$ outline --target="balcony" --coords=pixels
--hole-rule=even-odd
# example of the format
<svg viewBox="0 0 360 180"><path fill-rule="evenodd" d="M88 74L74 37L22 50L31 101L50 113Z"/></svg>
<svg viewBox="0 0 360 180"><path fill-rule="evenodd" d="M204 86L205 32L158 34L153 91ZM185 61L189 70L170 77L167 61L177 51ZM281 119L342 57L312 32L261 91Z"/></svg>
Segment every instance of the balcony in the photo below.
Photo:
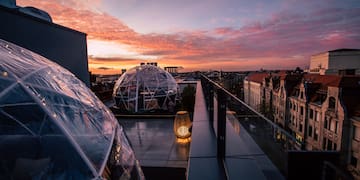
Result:
<svg viewBox="0 0 360 180"><path fill-rule="evenodd" d="M325 115L332 117L337 118L337 114L334 108L328 108L325 113Z"/></svg>

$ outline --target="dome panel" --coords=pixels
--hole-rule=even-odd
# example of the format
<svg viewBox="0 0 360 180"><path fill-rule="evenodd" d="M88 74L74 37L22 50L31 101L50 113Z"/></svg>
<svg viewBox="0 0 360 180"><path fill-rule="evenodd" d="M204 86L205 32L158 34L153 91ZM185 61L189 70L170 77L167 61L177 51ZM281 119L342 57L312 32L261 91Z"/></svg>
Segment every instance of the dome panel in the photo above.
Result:
<svg viewBox="0 0 360 180"><path fill-rule="evenodd" d="M63 134L59 128L53 123L51 118L48 116L47 115L44 119L43 124L41 126L39 134L40 136L49 135L59 135Z"/></svg>
<svg viewBox="0 0 360 180"><path fill-rule="evenodd" d="M15 82L7 79L5 79L1 78L1 74L0 77L0 82L1 80L0 88L0 92L4 92L4 90L10 86L10 85L14 83ZM1 93L0 95L1 97Z"/></svg>
<svg viewBox="0 0 360 180"><path fill-rule="evenodd" d="M51 160L51 164L54 168L48 169L45 176L48 179L89 179L89 177L93 177L93 173L86 162L79 156L76 149L73 145L68 139L66 135L61 134L59 135L43 135L41 139L41 153L42 151L41 157L49 157Z"/></svg>
<svg viewBox="0 0 360 180"><path fill-rule="evenodd" d="M50 89L57 92L62 92L62 88L58 82L57 84L55 80L54 82L56 83L49 83L48 79L55 79L55 74L53 74L51 69L49 68L45 68L40 71L29 76L25 79L24 80L25 83L34 86L42 87L48 89Z"/></svg>
<svg viewBox="0 0 360 180"><path fill-rule="evenodd" d="M19 78L23 78L21 77L26 76L35 72L42 68L41 66L31 66L33 65L29 62L23 63L18 63L18 62L15 55L11 53L10 53L7 55L11 56L6 58L7 61L12 61L15 63L9 64L1 64L1 65L4 70L4 72L6 72L12 77ZM12 52L11 50L10 52Z"/></svg>
<svg viewBox="0 0 360 180"><path fill-rule="evenodd" d="M0 113L0 124L1 122L0 129L0 136L7 135L15 134L22 135L31 135L31 133L23 126L22 126L13 119L6 114L1 110ZM3 145L2 143L1 145Z"/></svg>
<svg viewBox="0 0 360 180"><path fill-rule="evenodd" d="M4 91L0 92L0 107L2 107L12 105L27 103L35 103L31 95L27 94L23 87L17 84L14 84L14 86L12 86L3 90Z"/></svg>
<svg viewBox="0 0 360 180"><path fill-rule="evenodd" d="M25 104L17 104L19 105L6 106L2 108L2 113L6 114L13 119L17 121L33 135L38 135L40 134L40 130L41 128L46 115L44 111L36 104L29 104L31 105Z"/></svg>

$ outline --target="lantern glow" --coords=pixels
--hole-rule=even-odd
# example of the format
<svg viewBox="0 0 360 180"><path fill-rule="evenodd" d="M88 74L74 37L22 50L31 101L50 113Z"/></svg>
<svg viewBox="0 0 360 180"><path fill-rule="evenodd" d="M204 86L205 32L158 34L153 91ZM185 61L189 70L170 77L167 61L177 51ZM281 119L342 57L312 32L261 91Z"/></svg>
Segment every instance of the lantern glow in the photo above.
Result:
<svg viewBox="0 0 360 180"><path fill-rule="evenodd" d="M189 129L185 126L180 126L177 130L177 134L179 134L181 136L185 136L189 133Z"/></svg>

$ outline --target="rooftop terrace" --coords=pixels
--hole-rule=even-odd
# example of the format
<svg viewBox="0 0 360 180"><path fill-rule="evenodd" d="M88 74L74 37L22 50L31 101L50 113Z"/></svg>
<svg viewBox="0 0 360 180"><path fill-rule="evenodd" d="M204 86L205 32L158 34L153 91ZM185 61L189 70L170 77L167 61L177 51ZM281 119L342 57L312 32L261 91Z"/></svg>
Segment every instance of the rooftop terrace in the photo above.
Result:
<svg viewBox="0 0 360 180"><path fill-rule="evenodd" d="M179 179L237 179L241 177L247 179L283 179L282 175L266 155L259 147L238 121L230 121L230 117L234 120L235 117L225 116L226 122L226 142L227 146L223 158L219 158L217 124L218 118L215 116L213 124L210 120L202 85L198 80L193 121L192 139L191 143L179 143L176 138L173 132L173 117L162 118L153 116L141 117L136 118L129 116L118 117L119 122L123 127L128 137L135 152L136 156L144 170L145 177L149 179L154 179L163 178L165 173L167 177ZM157 175L153 174L156 171L162 171ZM214 107L218 105L215 98ZM212 113L218 114L217 109Z"/></svg>
<svg viewBox="0 0 360 180"><path fill-rule="evenodd" d="M164 117L150 115L139 117L123 116L117 118L124 129L141 164L147 179L232 179L298 179L312 177L325 177L334 172L331 165L339 156L333 152L310 152L297 150L303 145L286 131L250 107L216 83L203 76L201 81L197 82L195 105L193 119L191 142L186 144L178 142L173 132L173 125L174 117L168 115ZM310 172L304 175L303 171Z"/></svg>

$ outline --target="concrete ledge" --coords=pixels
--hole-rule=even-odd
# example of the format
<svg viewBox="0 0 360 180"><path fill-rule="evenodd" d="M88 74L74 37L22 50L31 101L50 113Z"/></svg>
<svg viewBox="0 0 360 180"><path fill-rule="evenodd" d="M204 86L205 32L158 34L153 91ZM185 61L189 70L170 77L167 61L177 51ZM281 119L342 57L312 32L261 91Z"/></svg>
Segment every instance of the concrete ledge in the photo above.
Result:
<svg viewBox="0 0 360 180"><path fill-rule="evenodd" d="M189 166L187 174L187 179L190 180L221 180L226 179L222 172L220 171L220 167L218 161L219 160L215 157L211 158L190 158L189 161Z"/></svg>
<svg viewBox="0 0 360 180"><path fill-rule="evenodd" d="M213 131L212 126L209 122L208 117L205 101L202 90L202 86L199 80L197 83L195 104L194 109L194 113L192 133L192 139L190 147L190 151L188 163L187 175L187 179L192 180L204 179L209 180L214 180L225 179L225 176L221 170L221 167L216 156L216 137Z"/></svg>
<svg viewBox="0 0 360 180"><path fill-rule="evenodd" d="M216 141L216 137L214 133L212 133L212 129L211 125L207 122L203 121L204 122L194 122L193 124L192 137L189 156L190 158L195 157L193 158L206 157L216 157L216 152L217 154L216 147L217 149Z"/></svg>

